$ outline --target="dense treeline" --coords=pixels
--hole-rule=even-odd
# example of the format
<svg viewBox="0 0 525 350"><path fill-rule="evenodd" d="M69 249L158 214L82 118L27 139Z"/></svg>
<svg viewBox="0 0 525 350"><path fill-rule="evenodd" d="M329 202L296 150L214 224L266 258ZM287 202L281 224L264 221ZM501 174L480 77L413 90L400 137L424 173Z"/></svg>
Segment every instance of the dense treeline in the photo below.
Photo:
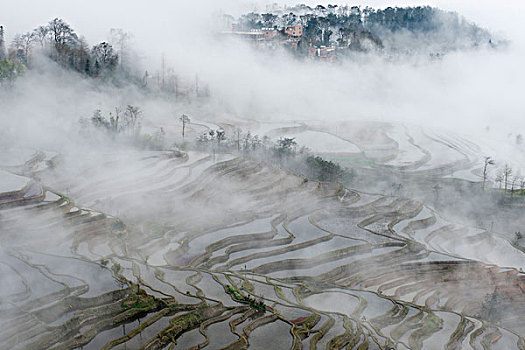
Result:
<svg viewBox="0 0 525 350"><path fill-rule="evenodd" d="M345 169L336 163L312 154L309 149L303 146L299 146L293 137L282 137L276 140L272 140L267 135L261 138L256 134L236 128L228 133L224 129L211 130L201 135L192 143L185 143L177 146L184 148L188 147L213 153L238 153L244 156L279 164L287 169L292 171L296 174L306 178L321 181L351 181L355 175L351 169ZM189 119L186 123L190 123Z"/></svg>
<svg viewBox="0 0 525 350"><path fill-rule="evenodd" d="M129 73L123 64L124 48L129 35L121 30L112 29L111 34L113 41L120 47L114 48L109 42L102 42L90 47L84 38L78 35L72 27L62 19L56 18L45 25L39 26L32 31L15 35L7 50L4 43L3 28L0 28L0 69L3 73L0 77L1 81L12 79L21 73L26 67L30 68L34 65L36 56L42 54L63 67L90 77L107 79L114 77L118 67L120 74L125 75Z"/></svg>
<svg viewBox="0 0 525 350"><path fill-rule="evenodd" d="M10 84L27 69L40 68L45 66L44 56L63 68L88 77L111 83L117 86L132 84L146 91L157 92L179 99L206 98L210 96L210 90L207 82L200 78L198 74L185 74L177 71L165 63L163 55L161 69L151 74L141 66L141 57L135 50L133 43L133 35L120 29L113 28L109 31L108 40L92 46L66 22L59 18L55 18L45 25L41 25L29 32L15 35L9 46L4 43L4 29L0 25L0 84L6 83Z"/></svg>
<svg viewBox="0 0 525 350"><path fill-rule="evenodd" d="M302 25L304 29L299 45L302 49L320 46L329 46L360 51L385 48L396 51L410 49L423 46L437 46L442 51L446 51L485 44L492 45L493 41L489 32L472 23L468 22L457 14L430 7L389 7L385 9L379 9L331 5L325 6L320 5L314 8L304 5L299 5L294 7L282 9L274 9L268 13L249 13L242 16L237 20L239 29L246 30L269 28L281 29L291 25Z"/></svg>

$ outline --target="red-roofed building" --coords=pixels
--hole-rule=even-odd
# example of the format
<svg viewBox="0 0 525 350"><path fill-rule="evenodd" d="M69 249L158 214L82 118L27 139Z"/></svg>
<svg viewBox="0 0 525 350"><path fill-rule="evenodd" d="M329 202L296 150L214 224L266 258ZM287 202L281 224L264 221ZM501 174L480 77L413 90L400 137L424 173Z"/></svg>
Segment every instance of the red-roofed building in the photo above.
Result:
<svg viewBox="0 0 525 350"><path fill-rule="evenodd" d="M297 39L301 37L303 33L303 26L301 25L296 25L292 26L287 26L285 29L285 33L290 36Z"/></svg>

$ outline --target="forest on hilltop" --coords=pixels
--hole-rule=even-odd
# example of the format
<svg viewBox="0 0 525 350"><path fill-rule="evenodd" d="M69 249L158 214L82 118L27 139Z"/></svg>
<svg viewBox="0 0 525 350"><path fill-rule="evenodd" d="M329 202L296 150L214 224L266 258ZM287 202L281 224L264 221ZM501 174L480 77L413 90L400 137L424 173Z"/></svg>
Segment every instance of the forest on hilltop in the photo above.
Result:
<svg viewBox="0 0 525 350"><path fill-rule="evenodd" d="M449 12L428 6L406 7L388 7L384 9L376 9L369 7L331 5L312 7L303 4L292 7L282 8L276 7L270 8L264 13L253 12L245 14L236 19L231 18L239 29L246 31L273 28L282 30L287 26L301 25L304 29L298 45L299 52L304 52L309 48L323 46L353 51L383 51L387 53L407 53L422 52L439 55L447 52L484 46L494 47L497 43L490 32L467 20L455 12Z"/></svg>

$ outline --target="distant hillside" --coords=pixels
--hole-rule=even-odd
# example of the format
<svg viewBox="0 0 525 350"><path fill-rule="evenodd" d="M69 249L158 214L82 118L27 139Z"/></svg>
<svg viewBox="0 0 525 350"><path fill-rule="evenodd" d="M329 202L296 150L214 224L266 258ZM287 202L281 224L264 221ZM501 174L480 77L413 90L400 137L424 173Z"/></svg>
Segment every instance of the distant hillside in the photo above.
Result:
<svg viewBox="0 0 525 350"><path fill-rule="evenodd" d="M285 28L292 26L301 26L301 34L287 38L298 43L294 47L300 53L306 53L313 48L328 47L332 48L338 53L378 51L388 54L406 54L421 53L433 55L440 55L451 51L496 46L496 42L489 31L478 26L454 12L448 12L432 7L389 7L385 9L374 9L369 7L345 6L334 5L311 7L304 5L298 5L293 7L281 8L276 7L268 8L266 13L248 13L236 19L230 18L234 30L247 32L275 30L284 35L289 34Z"/></svg>

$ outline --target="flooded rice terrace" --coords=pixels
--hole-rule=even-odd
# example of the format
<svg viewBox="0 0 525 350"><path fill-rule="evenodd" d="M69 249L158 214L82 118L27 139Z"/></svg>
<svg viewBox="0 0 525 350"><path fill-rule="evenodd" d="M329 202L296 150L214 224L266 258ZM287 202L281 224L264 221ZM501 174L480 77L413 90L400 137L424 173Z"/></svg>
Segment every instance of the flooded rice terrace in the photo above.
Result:
<svg viewBox="0 0 525 350"><path fill-rule="evenodd" d="M525 302L522 252L504 238L483 230L451 222L420 201L403 197L359 192L336 182L320 182L299 177L275 165L235 155L171 151L117 151L82 159L46 152L12 152L0 172L0 271L2 275L0 344L6 349L243 349L247 348L302 349L494 349L525 348ZM408 137L408 130L396 127L383 135L399 141L394 149L337 137L338 146L350 156L360 151L382 166L424 174L471 174L476 155L470 146L417 132ZM295 134L304 133L304 139L320 136L291 125ZM260 127L275 135L285 132L287 127ZM433 158L445 146L452 156ZM326 142L335 142L332 134Z"/></svg>

